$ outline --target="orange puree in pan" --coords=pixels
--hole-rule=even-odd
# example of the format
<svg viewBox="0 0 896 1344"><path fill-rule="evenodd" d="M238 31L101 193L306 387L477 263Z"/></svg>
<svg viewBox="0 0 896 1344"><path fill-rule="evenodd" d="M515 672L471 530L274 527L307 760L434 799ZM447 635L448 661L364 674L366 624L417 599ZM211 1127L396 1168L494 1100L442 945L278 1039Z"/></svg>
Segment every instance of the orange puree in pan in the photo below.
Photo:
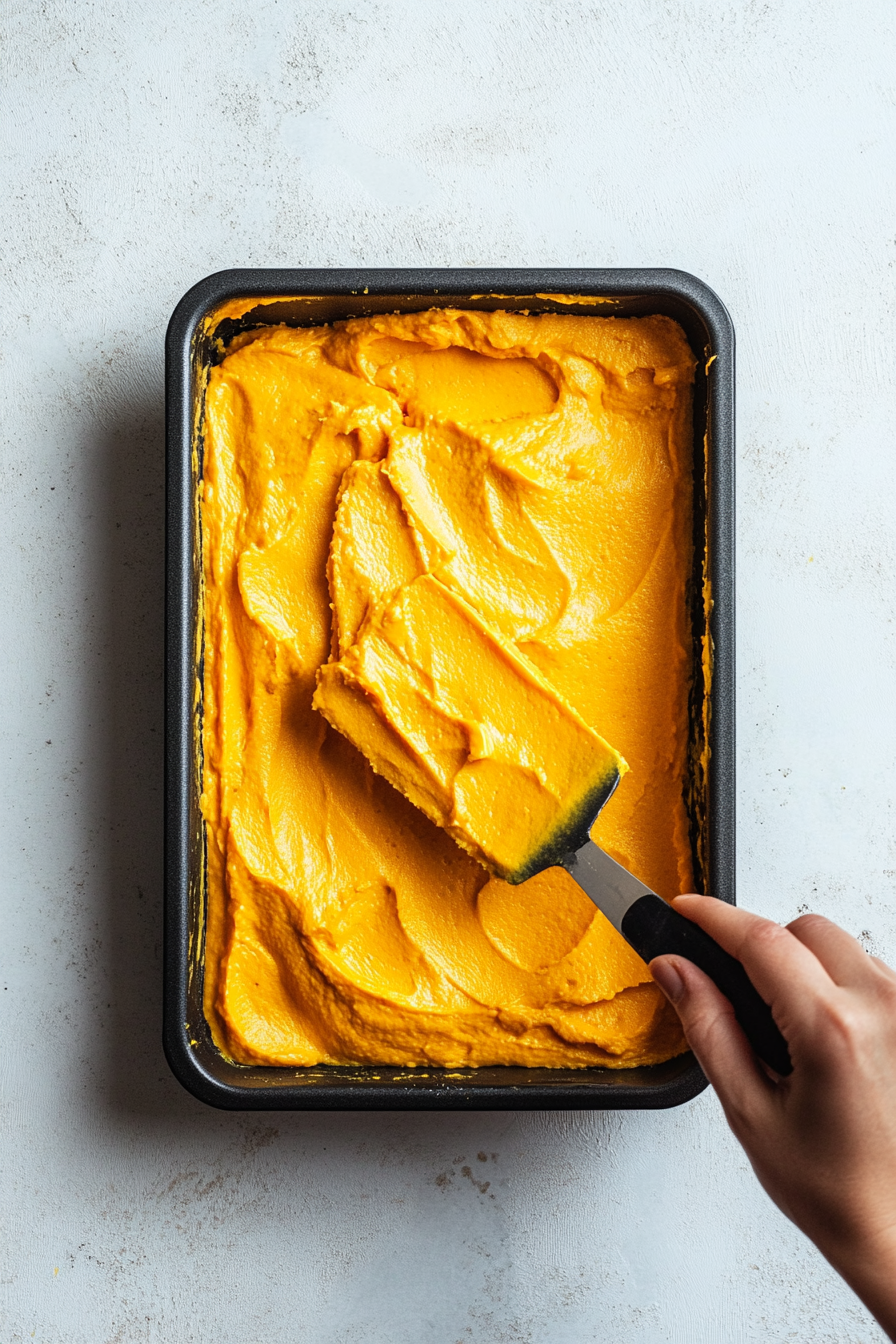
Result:
<svg viewBox="0 0 896 1344"><path fill-rule="evenodd" d="M466 827L503 811L509 833L543 789L558 797L581 775L585 793L610 765L629 768L592 832L599 843L663 896L693 887L685 802L691 657L684 588L691 569L691 350L672 320L439 311L362 319L320 329L270 328L238 338L207 384L201 510L205 583L203 811L208 825L209 890L205 961L206 1011L221 1049L238 1061L274 1064L627 1066L666 1059L684 1048L678 1025L642 963L565 872L554 868L516 887L490 874L435 824L460 806ZM414 776L423 815L327 719L340 723L388 776L397 741L438 743ZM440 688L440 661L447 657L452 685L472 688L448 704Z"/></svg>
<svg viewBox="0 0 896 1344"><path fill-rule="evenodd" d="M561 837L589 825L626 767L618 754L561 698L533 664L488 626L474 608L431 574L424 573L401 586L382 603L368 607L364 622L340 658L322 667L312 705L361 750L377 772L388 779L490 871L516 884L545 868L544 853L564 853ZM342 494L334 535L339 536L350 498L350 485Z"/></svg>

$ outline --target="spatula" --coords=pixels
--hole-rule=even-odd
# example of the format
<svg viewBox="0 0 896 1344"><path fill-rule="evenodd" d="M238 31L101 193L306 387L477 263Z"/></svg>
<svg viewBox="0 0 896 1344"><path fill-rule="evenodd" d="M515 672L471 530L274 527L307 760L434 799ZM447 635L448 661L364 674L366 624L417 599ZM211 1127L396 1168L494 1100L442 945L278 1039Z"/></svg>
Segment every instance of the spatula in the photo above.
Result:
<svg viewBox="0 0 896 1344"><path fill-rule="evenodd" d="M589 831L628 767L622 757L557 692L538 669L498 635L462 597L429 574L406 585L387 608L364 624L353 647L320 670L313 705L369 758L370 764L493 873L515 885L554 865L563 867L645 961L662 954L679 954L699 966L731 1001L737 1019L758 1056L781 1076L792 1071L787 1046L769 1010L738 961L591 841Z"/></svg>
<svg viewBox="0 0 896 1344"><path fill-rule="evenodd" d="M793 1071L787 1044L766 1004L749 979L742 965L696 924L679 913L589 838L597 814L614 791L619 775L608 781L606 791L593 815L557 835L527 864L524 872L501 874L511 883L519 883L550 867L562 866L645 962L668 953L686 958L703 970L730 1001L736 1017L756 1054L779 1075L786 1076Z"/></svg>

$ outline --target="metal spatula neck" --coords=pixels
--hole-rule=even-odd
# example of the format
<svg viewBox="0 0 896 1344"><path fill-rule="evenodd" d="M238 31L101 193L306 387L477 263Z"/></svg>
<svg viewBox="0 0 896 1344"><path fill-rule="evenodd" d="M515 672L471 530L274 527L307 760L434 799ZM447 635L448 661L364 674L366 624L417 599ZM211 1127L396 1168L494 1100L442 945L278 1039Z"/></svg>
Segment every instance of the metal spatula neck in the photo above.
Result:
<svg viewBox="0 0 896 1344"><path fill-rule="evenodd" d="M589 839L584 845L563 857L561 864L618 931L622 932L622 920L631 905L645 895L653 895L652 891Z"/></svg>

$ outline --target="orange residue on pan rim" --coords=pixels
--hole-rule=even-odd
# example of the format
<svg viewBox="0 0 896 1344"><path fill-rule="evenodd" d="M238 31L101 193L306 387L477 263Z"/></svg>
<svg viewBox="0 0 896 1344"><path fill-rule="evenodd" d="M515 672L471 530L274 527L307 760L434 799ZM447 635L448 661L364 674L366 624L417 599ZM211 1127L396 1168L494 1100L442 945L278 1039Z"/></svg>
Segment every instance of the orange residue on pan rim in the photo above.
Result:
<svg viewBox="0 0 896 1344"><path fill-rule="evenodd" d="M600 843L664 896L693 888L686 786L692 653L685 589L692 565L691 350L672 320L443 311L357 319L321 329L275 327L239 337L206 384L201 510L204 576L203 809L208 837L208 913L205 944L205 1009L219 1046L236 1061L292 1066L325 1063L424 1065L628 1066L665 1059L685 1048L677 1023L640 961L564 872L554 869L516 888L490 876L383 779L311 705L318 673L390 593L427 574L480 614L632 767L593 830Z"/></svg>

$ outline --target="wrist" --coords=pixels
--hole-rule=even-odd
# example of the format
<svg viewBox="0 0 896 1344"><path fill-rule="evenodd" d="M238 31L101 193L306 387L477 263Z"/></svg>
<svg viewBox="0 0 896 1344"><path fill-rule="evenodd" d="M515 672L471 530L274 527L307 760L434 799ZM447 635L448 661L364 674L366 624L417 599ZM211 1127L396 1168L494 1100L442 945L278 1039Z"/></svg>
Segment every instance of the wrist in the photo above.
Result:
<svg viewBox="0 0 896 1344"><path fill-rule="evenodd" d="M896 1341L896 1221L881 1227L864 1229L859 1235L825 1245L827 1238L819 1238L817 1243L829 1261L873 1314L890 1339Z"/></svg>

